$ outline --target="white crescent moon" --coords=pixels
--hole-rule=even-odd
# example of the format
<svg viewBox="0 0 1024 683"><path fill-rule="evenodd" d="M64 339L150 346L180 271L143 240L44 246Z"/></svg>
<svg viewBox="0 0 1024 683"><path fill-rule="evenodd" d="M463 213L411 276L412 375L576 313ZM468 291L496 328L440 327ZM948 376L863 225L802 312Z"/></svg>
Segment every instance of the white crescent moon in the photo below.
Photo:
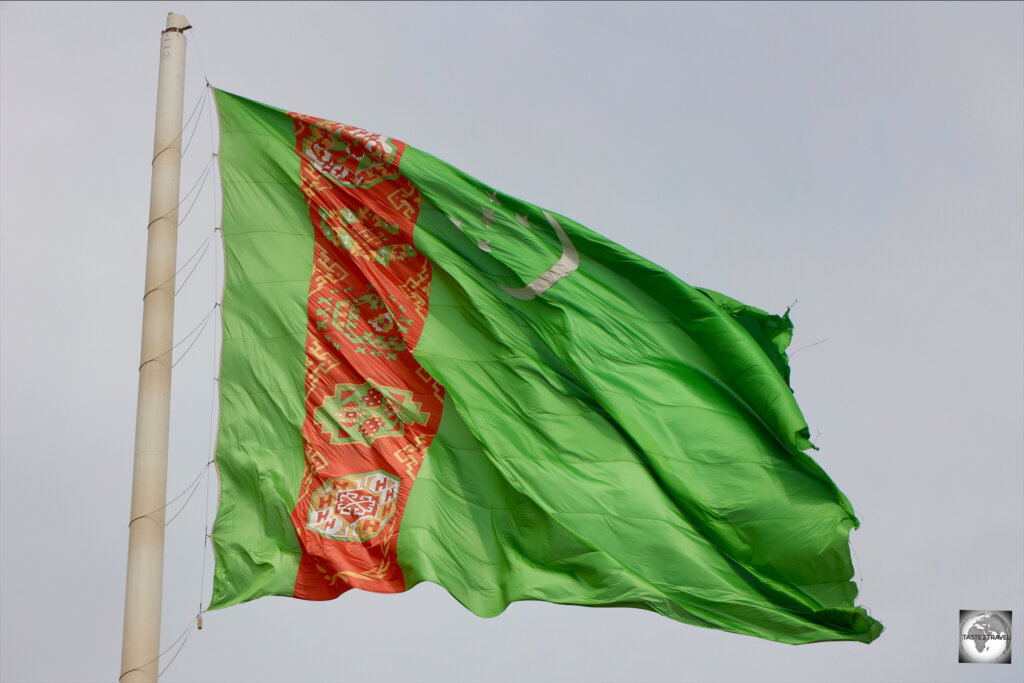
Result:
<svg viewBox="0 0 1024 683"><path fill-rule="evenodd" d="M559 224L552 216L545 212L543 213L556 233L562 246L562 254L558 261L549 269L524 287L514 289L499 285L507 293L515 298L522 300L528 300L542 294L550 288L554 283L575 271L579 264L579 255L571 241Z"/></svg>

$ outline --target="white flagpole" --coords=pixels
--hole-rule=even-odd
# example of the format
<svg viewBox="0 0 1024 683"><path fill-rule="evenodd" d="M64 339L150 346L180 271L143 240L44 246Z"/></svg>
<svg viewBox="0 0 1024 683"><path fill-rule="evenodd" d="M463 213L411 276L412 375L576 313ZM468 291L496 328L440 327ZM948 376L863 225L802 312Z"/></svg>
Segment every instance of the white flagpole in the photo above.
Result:
<svg viewBox="0 0 1024 683"><path fill-rule="evenodd" d="M134 461L120 682L156 682L159 669L159 659L166 489L176 260L186 42L183 32L190 27L184 16L170 13L161 40L148 239Z"/></svg>

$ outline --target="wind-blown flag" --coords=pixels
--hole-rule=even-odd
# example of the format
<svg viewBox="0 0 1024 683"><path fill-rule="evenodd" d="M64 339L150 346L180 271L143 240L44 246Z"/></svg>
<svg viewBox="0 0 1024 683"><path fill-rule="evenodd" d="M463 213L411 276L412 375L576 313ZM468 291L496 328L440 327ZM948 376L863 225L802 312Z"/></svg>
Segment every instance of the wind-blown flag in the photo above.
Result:
<svg viewBox="0 0 1024 683"><path fill-rule="evenodd" d="M218 90L227 272L223 304L224 339L217 457L222 492L215 526L216 570L211 610L271 594L328 600L353 587L383 593L404 591L422 581L435 581L477 615L495 616L516 600L646 608L683 622L793 643L827 640L873 641L883 628L854 602L848 535L859 524L847 499L803 449L810 447L807 428L787 382L791 322L682 281L573 221L496 191L422 151L366 130L280 110Z"/></svg>

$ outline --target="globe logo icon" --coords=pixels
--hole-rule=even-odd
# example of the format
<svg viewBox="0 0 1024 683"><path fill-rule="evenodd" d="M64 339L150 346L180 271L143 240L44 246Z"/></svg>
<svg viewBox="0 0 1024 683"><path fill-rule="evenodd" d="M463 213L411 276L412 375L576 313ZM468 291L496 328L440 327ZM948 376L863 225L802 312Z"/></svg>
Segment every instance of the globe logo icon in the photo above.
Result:
<svg viewBox="0 0 1024 683"><path fill-rule="evenodd" d="M1008 612L981 611L962 611L960 631L960 662L979 663L1009 663L1011 651L1011 634L1010 617Z"/></svg>

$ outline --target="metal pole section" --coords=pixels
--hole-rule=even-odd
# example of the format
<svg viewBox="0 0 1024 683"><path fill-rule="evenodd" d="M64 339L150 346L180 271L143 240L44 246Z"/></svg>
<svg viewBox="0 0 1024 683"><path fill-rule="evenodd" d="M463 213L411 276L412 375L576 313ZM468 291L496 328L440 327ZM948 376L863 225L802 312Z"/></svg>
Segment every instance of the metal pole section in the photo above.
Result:
<svg viewBox="0 0 1024 683"><path fill-rule="evenodd" d="M169 425L174 302L186 44L183 32L190 27L184 16L170 13L161 40L146 268L131 510L120 682L156 682L159 669L159 659L167 463Z"/></svg>

